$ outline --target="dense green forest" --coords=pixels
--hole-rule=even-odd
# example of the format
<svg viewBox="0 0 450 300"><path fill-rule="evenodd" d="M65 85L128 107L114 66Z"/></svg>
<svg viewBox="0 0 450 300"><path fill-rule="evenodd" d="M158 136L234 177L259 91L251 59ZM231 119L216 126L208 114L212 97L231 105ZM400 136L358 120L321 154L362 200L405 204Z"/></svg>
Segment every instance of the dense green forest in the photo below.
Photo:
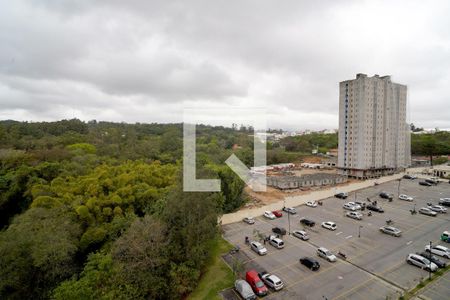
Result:
<svg viewBox="0 0 450 300"><path fill-rule="evenodd" d="M87 123L75 119L49 123L32 123L8 121L0 122L0 217L2 230L0 234L0 298L7 299L47 298L60 299L178 299L190 293L195 287L207 259L210 243L217 234L217 219L220 214L232 211L244 204L243 182L222 163L233 152L249 165L253 162L252 141L246 129L234 130L221 127L197 126L198 177L221 178L223 193L184 193L181 186L182 124L123 124L91 121ZM239 149L232 150L233 144L240 144Z"/></svg>
<svg viewBox="0 0 450 300"><path fill-rule="evenodd" d="M236 210L245 203L244 184L223 162L234 152L249 168L253 163L253 140L251 128L234 128L197 126L197 178L221 178L222 193L186 193L182 191L180 170L182 163L182 124L131 124L89 121L85 122L75 119L55 122L33 122L0 121L0 298L5 299L149 299L180 299L189 294L196 286L209 255L210 245L218 233L217 216ZM269 164L294 161L298 162L317 146L322 153L337 146L337 134L323 134L316 133L268 143L267 160ZM449 153L450 133L412 135L412 150L414 154L436 155Z"/></svg>

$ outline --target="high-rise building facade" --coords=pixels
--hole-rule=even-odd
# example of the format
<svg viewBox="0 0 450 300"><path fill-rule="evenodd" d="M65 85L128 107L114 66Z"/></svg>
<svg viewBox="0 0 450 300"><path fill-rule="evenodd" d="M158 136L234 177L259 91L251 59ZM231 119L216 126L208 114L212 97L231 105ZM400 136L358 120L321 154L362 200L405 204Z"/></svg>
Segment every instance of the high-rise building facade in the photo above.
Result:
<svg viewBox="0 0 450 300"><path fill-rule="evenodd" d="M402 170L411 165L410 133L406 118L407 104L407 86L392 82L390 76L377 76L369 77L364 74L357 74L356 79L340 82L339 109L339 134L338 167L339 173L358 178L368 178L391 174Z"/></svg>

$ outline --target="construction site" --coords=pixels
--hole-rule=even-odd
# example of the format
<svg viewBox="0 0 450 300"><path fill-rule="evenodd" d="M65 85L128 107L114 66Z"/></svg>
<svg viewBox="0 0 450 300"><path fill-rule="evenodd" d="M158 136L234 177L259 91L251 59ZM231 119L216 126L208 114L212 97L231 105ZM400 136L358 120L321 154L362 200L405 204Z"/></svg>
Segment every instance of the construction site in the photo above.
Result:
<svg viewBox="0 0 450 300"><path fill-rule="evenodd" d="M334 159L312 156L303 160L303 162L296 164L292 163L288 163L264 166L257 167L251 169L251 174L255 177L264 172L266 176L267 189L266 192L255 192L249 188L244 189L250 200L246 203L245 208L259 207L279 201L287 196L305 195L313 191L329 189L337 189L341 186L346 185L351 182L356 181L355 179L350 179L345 176L338 174L334 163Z"/></svg>

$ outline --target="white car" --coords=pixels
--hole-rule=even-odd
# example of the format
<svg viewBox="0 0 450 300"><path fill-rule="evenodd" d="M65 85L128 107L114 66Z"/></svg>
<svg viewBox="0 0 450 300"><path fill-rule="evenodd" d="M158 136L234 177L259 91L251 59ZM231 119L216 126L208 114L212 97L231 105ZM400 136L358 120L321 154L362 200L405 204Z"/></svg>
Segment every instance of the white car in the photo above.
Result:
<svg viewBox="0 0 450 300"><path fill-rule="evenodd" d="M309 236L305 231L301 230L294 230L293 233L294 236L300 239L305 241L308 240L309 240Z"/></svg>
<svg viewBox="0 0 450 300"><path fill-rule="evenodd" d="M429 208L425 207L423 207L419 209L418 212L422 214L435 217L436 215L437 217L437 213Z"/></svg>
<svg viewBox="0 0 450 300"><path fill-rule="evenodd" d="M278 276L264 272L260 274L260 277L265 284L269 287L276 291L277 291L281 290L284 286L284 284L283 282Z"/></svg>
<svg viewBox="0 0 450 300"><path fill-rule="evenodd" d="M348 204L353 206L358 210L362 209L361 208L361 205L356 202L348 202Z"/></svg>
<svg viewBox="0 0 450 300"><path fill-rule="evenodd" d="M265 211L263 214L264 217L269 219L271 220L276 219L276 216L270 211Z"/></svg>
<svg viewBox="0 0 450 300"><path fill-rule="evenodd" d="M432 205L428 206L429 209L438 213L447 213L447 208L444 207L440 205Z"/></svg>
<svg viewBox="0 0 450 300"><path fill-rule="evenodd" d="M349 210L354 211L358 210L356 206L349 203L345 203L343 206L343 208Z"/></svg>
<svg viewBox="0 0 450 300"><path fill-rule="evenodd" d="M315 201L308 201L307 203L306 201L306 206L313 207L317 207L317 202Z"/></svg>
<svg viewBox="0 0 450 300"><path fill-rule="evenodd" d="M290 214L296 214L297 212L295 208L293 207L284 207L283 210L284 211Z"/></svg>
<svg viewBox="0 0 450 300"><path fill-rule="evenodd" d="M432 271L433 272L437 270L438 268L439 267L428 259L420 255L416 254L409 254L406 260L408 264L414 265L423 269Z"/></svg>
<svg viewBox="0 0 450 300"><path fill-rule="evenodd" d="M267 249L260 243L256 241L252 241L250 245L252 250L258 254L262 256L267 254Z"/></svg>
<svg viewBox="0 0 450 300"><path fill-rule="evenodd" d="M413 201L413 197L403 194L400 194L398 198L401 200L408 201L410 202Z"/></svg>
<svg viewBox="0 0 450 300"><path fill-rule="evenodd" d="M351 211L352 212L347 212L346 215L347 217L352 218L358 220L362 220L363 214L359 212Z"/></svg>
<svg viewBox="0 0 450 300"><path fill-rule="evenodd" d="M318 256L328 260L330 262L335 262L337 259L335 255L333 254L327 249L323 247L321 247L317 249L317 254Z"/></svg>
<svg viewBox="0 0 450 300"><path fill-rule="evenodd" d="M440 256L450 259L450 249L444 246L438 245L436 245L431 247L431 253ZM425 247L425 251L430 252L430 245L426 245Z"/></svg>
<svg viewBox="0 0 450 300"><path fill-rule="evenodd" d="M336 230L337 226L336 223L329 221L325 222L322 222L321 225L322 227L332 231Z"/></svg>

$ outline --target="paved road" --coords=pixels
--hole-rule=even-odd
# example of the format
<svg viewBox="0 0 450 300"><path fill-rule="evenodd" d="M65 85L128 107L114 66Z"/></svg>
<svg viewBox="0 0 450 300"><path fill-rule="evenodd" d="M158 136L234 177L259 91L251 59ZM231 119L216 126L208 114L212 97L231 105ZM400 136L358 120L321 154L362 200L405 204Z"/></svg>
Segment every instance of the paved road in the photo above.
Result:
<svg viewBox="0 0 450 300"><path fill-rule="evenodd" d="M370 187L356 192L356 199L361 202L368 198L375 200L387 211L383 214L373 213L372 217L366 216L361 222L346 217L342 205L347 201L355 200L353 193L347 200L328 198L323 201L324 205L313 208L303 206L297 207L298 214L290 217L291 230L303 229L299 222L300 217L307 217L315 220L318 225L323 221L335 221L338 226L337 231L329 231L319 226L305 229L312 238L307 243L289 235L284 237L286 246L281 251L267 244L268 255L259 257L244 244L244 236L254 237L254 229L268 235L274 226L289 228L287 215L275 220L269 220L258 217L254 226L240 222L224 225L224 237L233 244L240 246L245 256L243 260L246 270L253 269L260 271L265 270L276 274L285 282L286 288L282 291L270 294L267 299L386 299L397 299L402 292L415 286L423 278L427 276L427 272L404 263L407 254L423 250L425 245L431 241L438 244L440 234L445 230L450 230L450 214L444 214L434 217L419 215L411 215L409 211L415 204L417 210L428 202L436 203L440 197L450 197L450 185L445 183L431 187L423 187L418 185L417 181L404 180L400 181L400 192L416 197L413 203L397 200L389 202L378 197L379 192L386 191L397 194L399 182L393 181ZM315 253L318 246L323 246L335 253L342 251L348 255L347 261L339 259L334 264L317 257ZM403 231L402 237L398 238L385 235L379 232L379 227L385 224L388 219L393 220L395 226ZM300 264L298 259L303 256L313 256L321 262L321 269L317 272L312 272Z"/></svg>

